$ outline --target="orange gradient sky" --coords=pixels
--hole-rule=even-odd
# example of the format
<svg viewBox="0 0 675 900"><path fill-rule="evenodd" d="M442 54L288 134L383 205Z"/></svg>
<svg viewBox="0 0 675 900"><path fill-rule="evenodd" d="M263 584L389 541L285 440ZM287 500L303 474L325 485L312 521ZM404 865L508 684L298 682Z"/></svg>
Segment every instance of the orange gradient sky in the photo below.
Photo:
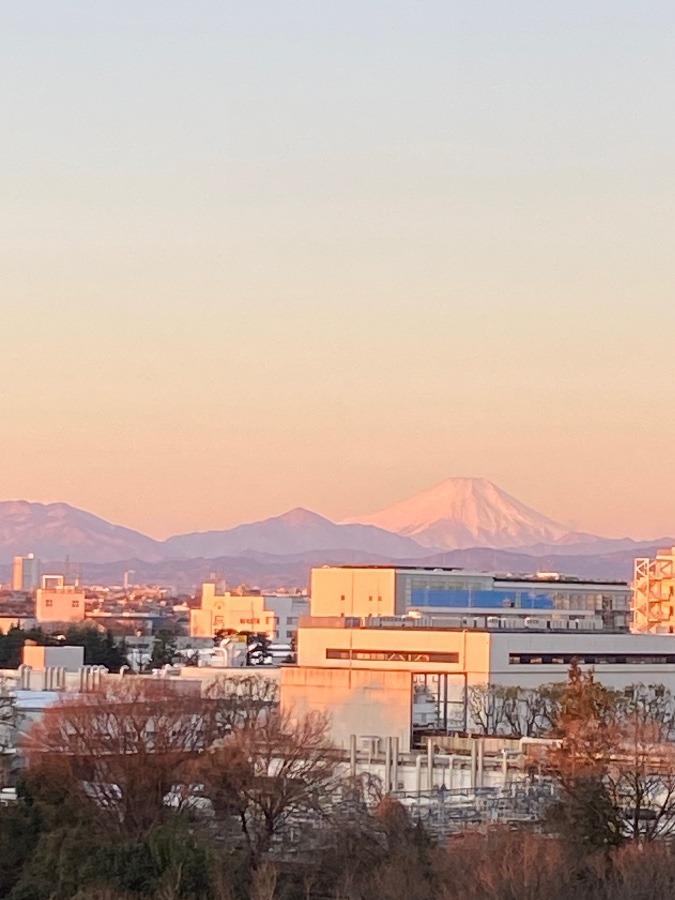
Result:
<svg viewBox="0 0 675 900"><path fill-rule="evenodd" d="M654 537L674 533L675 231L674 9L665 4L580 3L545 10L540 3L373 2L287 3L40 2L24 0L0 10L3 153L0 159L2 299L1 499L62 500L159 537L180 531L229 526L303 505L334 518L371 512L452 475L484 475L533 507L576 528L616 536Z"/></svg>

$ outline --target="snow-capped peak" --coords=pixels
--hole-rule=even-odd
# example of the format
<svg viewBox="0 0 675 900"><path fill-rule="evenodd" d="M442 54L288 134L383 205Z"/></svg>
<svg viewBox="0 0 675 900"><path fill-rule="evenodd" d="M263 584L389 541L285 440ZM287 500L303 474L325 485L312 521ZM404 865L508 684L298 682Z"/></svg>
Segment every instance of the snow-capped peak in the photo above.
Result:
<svg viewBox="0 0 675 900"><path fill-rule="evenodd" d="M398 533L414 537L420 544L453 549L478 546L501 547L525 546L540 542L556 542L570 533L568 528L528 507L485 478L457 477L450 479L375 514L355 518L349 521L371 524Z"/></svg>

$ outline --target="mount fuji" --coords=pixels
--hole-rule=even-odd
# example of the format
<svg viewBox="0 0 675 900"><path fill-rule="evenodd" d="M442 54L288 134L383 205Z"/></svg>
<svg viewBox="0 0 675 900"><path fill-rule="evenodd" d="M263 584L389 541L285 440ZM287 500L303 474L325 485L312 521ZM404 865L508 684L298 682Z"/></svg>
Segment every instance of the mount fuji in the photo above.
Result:
<svg viewBox="0 0 675 900"><path fill-rule="evenodd" d="M515 548L536 545L556 546L599 541L603 539L593 535L570 531L568 527L533 510L485 478L455 477L448 480L379 512L346 520L371 525L409 537L426 547L439 547L450 550L480 547L501 548Z"/></svg>

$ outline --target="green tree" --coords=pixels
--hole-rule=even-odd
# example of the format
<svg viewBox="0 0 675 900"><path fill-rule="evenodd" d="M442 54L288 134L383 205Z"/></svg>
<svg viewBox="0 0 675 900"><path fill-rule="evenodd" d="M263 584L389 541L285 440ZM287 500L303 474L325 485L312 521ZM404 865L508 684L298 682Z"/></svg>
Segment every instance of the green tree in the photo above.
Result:
<svg viewBox="0 0 675 900"><path fill-rule="evenodd" d="M161 629L157 634L154 639L151 655L148 665L150 669L154 669L161 668L166 665L171 665L175 661L177 653L176 640L176 635L171 629Z"/></svg>
<svg viewBox="0 0 675 900"><path fill-rule="evenodd" d="M65 634L65 644L84 647L84 665L102 665L111 672L119 672L121 667L129 664L126 655L126 647L123 640L118 644L115 640L111 631L101 632L97 628L89 626L70 626Z"/></svg>
<svg viewBox="0 0 675 900"><path fill-rule="evenodd" d="M39 629L30 629L12 628L5 634L0 633L0 668L17 668L21 663L22 649L26 641L30 640L40 645L53 645L66 644L84 647L84 665L102 665L112 672L118 672L121 667L128 664L124 642L117 643L110 630L104 633L92 626L72 625L67 630L64 636L58 638Z"/></svg>

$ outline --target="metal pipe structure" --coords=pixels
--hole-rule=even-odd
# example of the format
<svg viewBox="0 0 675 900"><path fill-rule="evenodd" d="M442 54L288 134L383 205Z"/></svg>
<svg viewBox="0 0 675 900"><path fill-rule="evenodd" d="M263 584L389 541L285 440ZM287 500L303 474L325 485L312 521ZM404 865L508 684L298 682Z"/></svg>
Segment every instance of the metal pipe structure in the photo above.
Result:
<svg viewBox="0 0 675 900"><path fill-rule="evenodd" d="M19 688L23 690L30 690L30 674L33 668L26 664L22 664L18 669L19 679Z"/></svg>
<svg viewBox="0 0 675 900"><path fill-rule="evenodd" d="M397 736L392 738L392 788L394 792L398 791L399 785L399 739Z"/></svg>
<svg viewBox="0 0 675 900"><path fill-rule="evenodd" d="M476 787L483 787L484 775L484 751L485 747L483 737L477 739L477 769L476 776L477 774Z"/></svg>
<svg viewBox="0 0 675 900"><path fill-rule="evenodd" d="M427 737L427 788L430 792L433 788L433 780L434 758L434 746L432 737Z"/></svg>
<svg viewBox="0 0 675 900"><path fill-rule="evenodd" d="M391 786L392 742L391 736L385 739L385 751L384 774L384 785L385 793L391 793Z"/></svg>

